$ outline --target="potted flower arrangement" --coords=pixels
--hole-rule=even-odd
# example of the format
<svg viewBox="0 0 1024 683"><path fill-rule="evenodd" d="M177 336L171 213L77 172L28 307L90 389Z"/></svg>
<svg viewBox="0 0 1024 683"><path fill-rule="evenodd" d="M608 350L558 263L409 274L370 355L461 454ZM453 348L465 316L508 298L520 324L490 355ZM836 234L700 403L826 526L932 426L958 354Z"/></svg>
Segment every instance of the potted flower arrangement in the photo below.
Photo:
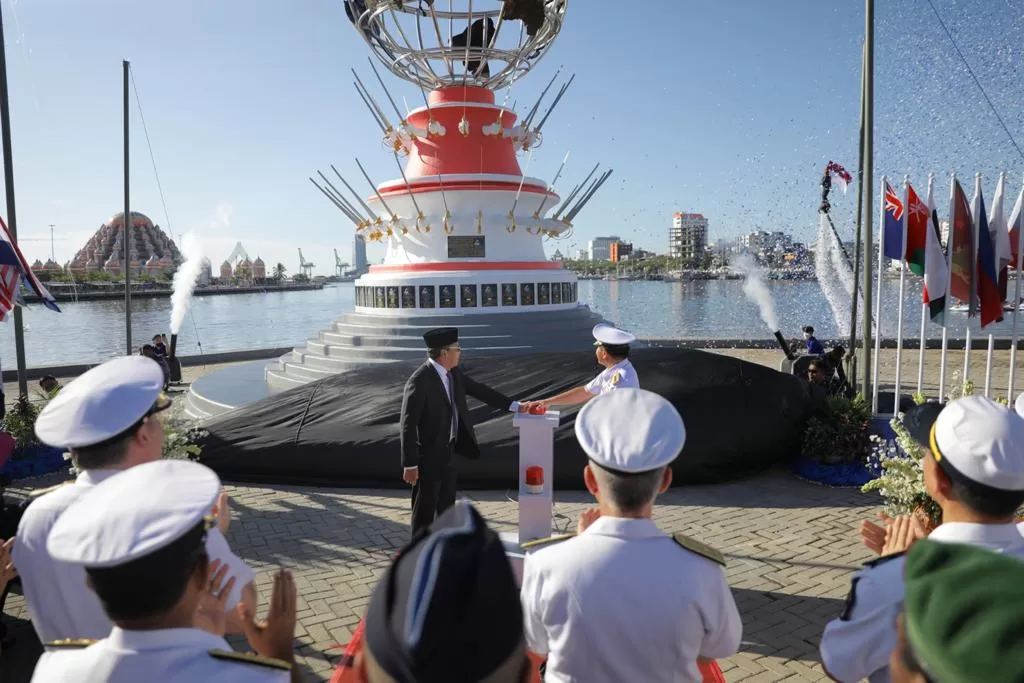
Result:
<svg viewBox="0 0 1024 683"><path fill-rule="evenodd" d="M34 431L35 422L42 406L32 402L27 395L22 395L6 414L0 427L15 440L15 446L12 456L1 471L13 480L52 473L63 467L62 449L49 447L39 442Z"/></svg>
<svg viewBox="0 0 1024 683"><path fill-rule="evenodd" d="M871 409L864 397L859 394L852 399L841 396L831 396L827 398L821 411L809 419L804 433L800 455L791 465L791 471L798 476L819 483L837 486L861 486L873 477L867 466L867 457L871 449L870 429L871 421Z"/></svg>
<svg viewBox="0 0 1024 683"><path fill-rule="evenodd" d="M179 459L198 460L202 449L197 443L200 438L206 435L206 431L198 426L198 422L188 417L181 406L181 402L177 402L165 413L164 422L164 430L165 436L163 448L163 459Z"/></svg>

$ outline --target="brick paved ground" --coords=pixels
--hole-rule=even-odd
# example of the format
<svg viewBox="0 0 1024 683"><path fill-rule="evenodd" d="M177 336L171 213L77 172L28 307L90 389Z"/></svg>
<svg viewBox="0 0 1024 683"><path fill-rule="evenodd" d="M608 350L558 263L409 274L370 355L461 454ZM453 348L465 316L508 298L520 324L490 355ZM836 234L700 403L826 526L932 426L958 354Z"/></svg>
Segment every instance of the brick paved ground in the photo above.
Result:
<svg viewBox="0 0 1024 683"><path fill-rule="evenodd" d="M742 653L721 663L729 681L826 681L818 660L817 645L824 623L839 612L847 590L849 573L868 557L856 538L856 522L872 514L877 500L851 489L831 489L802 482L783 472L772 472L747 481L708 487L674 489L662 498L655 519L663 529L687 533L726 552L729 561L728 576L745 623ZM407 536L407 492L276 487L228 487L234 501L234 521L228 536L235 551L256 569L262 596L269 596L270 572L279 565L294 568L300 593L297 652L308 681L325 681L340 653L335 644L347 642L366 605L372 587ZM21 596L11 593L4 612L19 641L0 658L4 683L28 681L36 648ZM502 492L466 492L498 531L514 530L517 506ZM557 525L566 526L589 501L584 492L564 492L556 496Z"/></svg>

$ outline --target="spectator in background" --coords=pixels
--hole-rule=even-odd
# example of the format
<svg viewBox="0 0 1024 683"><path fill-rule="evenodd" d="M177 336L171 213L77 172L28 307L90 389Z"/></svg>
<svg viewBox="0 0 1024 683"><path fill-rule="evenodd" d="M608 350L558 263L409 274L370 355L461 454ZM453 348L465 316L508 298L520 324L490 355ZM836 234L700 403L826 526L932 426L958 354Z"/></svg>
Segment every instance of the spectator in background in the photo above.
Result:
<svg viewBox="0 0 1024 683"><path fill-rule="evenodd" d="M39 380L39 386L44 391L48 398L53 398L62 388L60 384L54 376L50 375L47 375Z"/></svg>
<svg viewBox="0 0 1024 683"><path fill-rule="evenodd" d="M168 354L168 350L165 336L161 334L155 334L152 339L152 345L156 356L166 358Z"/></svg>
<svg viewBox="0 0 1024 683"><path fill-rule="evenodd" d="M170 369L165 356L159 355L155 347L150 344L145 344L140 351L140 355L150 358L160 366L164 377L164 390L166 391L170 383Z"/></svg>
<svg viewBox="0 0 1024 683"><path fill-rule="evenodd" d="M803 334L808 354L813 355L821 355L825 354L825 350L822 344L814 335L814 328L811 326L805 326L803 329Z"/></svg>

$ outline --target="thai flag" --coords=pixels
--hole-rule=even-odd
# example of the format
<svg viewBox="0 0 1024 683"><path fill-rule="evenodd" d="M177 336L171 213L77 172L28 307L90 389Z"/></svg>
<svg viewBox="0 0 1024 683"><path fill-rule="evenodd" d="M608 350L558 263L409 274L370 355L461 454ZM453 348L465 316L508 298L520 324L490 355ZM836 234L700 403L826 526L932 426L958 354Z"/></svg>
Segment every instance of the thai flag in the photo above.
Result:
<svg viewBox="0 0 1024 683"><path fill-rule="evenodd" d="M0 218L0 321L4 320L14 306L21 304L19 286L22 281L37 295L45 306L53 311L60 312L55 300L34 274L20 249L14 241L4 221Z"/></svg>

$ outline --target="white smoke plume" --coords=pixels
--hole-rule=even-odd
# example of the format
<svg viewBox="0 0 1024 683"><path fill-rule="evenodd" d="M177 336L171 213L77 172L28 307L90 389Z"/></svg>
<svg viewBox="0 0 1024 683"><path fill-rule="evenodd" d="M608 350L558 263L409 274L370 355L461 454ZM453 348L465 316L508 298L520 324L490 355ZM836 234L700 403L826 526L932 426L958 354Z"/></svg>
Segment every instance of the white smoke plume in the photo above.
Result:
<svg viewBox="0 0 1024 683"><path fill-rule="evenodd" d="M833 235L826 224L826 219L823 214L820 218L817 246L815 253L815 269L819 284L832 312L837 331L843 336L848 334L851 313L849 300L844 294L844 286L839 275L836 271L833 254L838 248Z"/></svg>
<svg viewBox="0 0 1024 683"><path fill-rule="evenodd" d="M170 330L172 335L178 334L191 302L193 294L205 261L202 244L198 236L191 232L183 236L181 249L185 259L174 274L171 299L172 303Z"/></svg>
<svg viewBox="0 0 1024 683"><path fill-rule="evenodd" d="M741 273L744 277L743 290L746 296L758 306L761 317L771 332L779 331L779 323L776 313L773 299L764 279L764 274L751 255L744 253L734 258L730 264L733 269Z"/></svg>

